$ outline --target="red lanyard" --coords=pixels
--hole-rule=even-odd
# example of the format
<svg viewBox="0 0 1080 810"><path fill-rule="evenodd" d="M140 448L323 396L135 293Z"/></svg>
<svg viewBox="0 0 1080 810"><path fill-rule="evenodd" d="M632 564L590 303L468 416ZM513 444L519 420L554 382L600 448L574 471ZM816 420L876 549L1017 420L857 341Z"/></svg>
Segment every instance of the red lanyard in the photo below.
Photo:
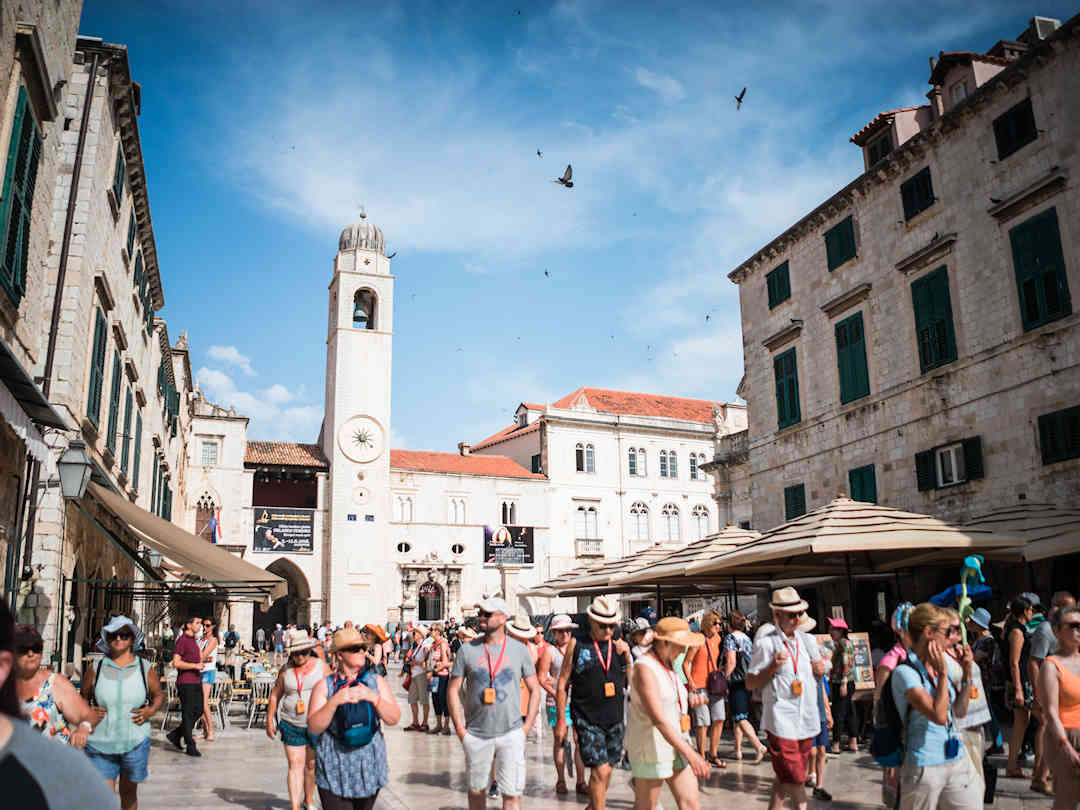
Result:
<svg viewBox="0 0 1080 810"><path fill-rule="evenodd" d="M297 685L297 689L298 695L302 698L302 682L303 678L307 673L300 674L302 673L298 668L294 668L294 676L296 677Z"/></svg>
<svg viewBox="0 0 1080 810"><path fill-rule="evenodd" d="M798 637L796 634L795 641L795 652L792 654L791 649L788 645L786 638L783 639L783 643L789 654L792 655L792 661L795 676L797 679L798 673L798 665L799 643Z"/></svg>
<svg viewBox="0 0 1080 810"><path fill-rule="evenodd" d="M598 659L606 676L610 668L612 653L612 641L608 640L607 656L606 663L600 652L600 649L597 642L594 640L594 645Z"/></svg>
<svg viewBox="0 0 1080 810"><path fill-rule="evenodd" d="M491 658L489 653L487 644L485 642L484 647L490 679L490 686L494 686L494 675L498 672L501 667L506 648L507 638L504 634L504 639L499 656L493 669L491 662Z"/></svg>

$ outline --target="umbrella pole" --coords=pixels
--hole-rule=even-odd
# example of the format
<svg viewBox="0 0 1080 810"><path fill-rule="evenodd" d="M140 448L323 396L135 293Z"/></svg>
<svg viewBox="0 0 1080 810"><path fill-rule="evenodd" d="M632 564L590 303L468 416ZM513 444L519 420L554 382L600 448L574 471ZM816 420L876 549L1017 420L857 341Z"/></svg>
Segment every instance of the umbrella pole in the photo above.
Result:
<svg viewBox="0 0 1080 810"><path fill-rule="evenodd" d="M850 553L845 553L845 560L847 579L849 594L850 616L850 624L853 628L857 626L857 618L855 600L855 593L854 582L851 570Z"/></svg>
<svg viewBox="0 0 1080 810"><path fill-rule="evenodd" d="M738 609L738 603L737 578L735 574L732 574L732 592L731 597L732 609Z"/></svg>
<svg viewBox="0 0 1080 810"><path fill-rule="evenodd" d="M661 586L657 583L656 590L656 611L657 619L663 618L662 611L662 607Z"/></svg>

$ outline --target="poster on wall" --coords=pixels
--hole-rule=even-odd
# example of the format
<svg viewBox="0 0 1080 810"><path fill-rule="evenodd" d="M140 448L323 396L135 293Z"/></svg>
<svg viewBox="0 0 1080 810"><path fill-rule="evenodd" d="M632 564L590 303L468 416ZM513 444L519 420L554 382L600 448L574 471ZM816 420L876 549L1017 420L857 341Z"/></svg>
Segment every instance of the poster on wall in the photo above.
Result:
<svg viewBox="0 0 1080 810"><path fill-rule="evenodd" d="M534 564L534 527L504 526L495 528L484 526L484 562L488 565L521 565L530 566Z"/></svg>
<svg viewBox="0 0 1080 810"><path fill-rule="evenodd" d="M253 547L254 552L299 553L312 553L314 533L314 510L285 507L253 507L254 526Z"/></svg>
<svg viewBox="0 0 1080 810"><path fill-rule="evenodd" d="M855 652L854 660L856 691L873 690L875 685L868 632L852 632L847 635L853 644ZM834 651L834 642L829 634L820 634L814 636L827 663L831 664Z"/></svg>

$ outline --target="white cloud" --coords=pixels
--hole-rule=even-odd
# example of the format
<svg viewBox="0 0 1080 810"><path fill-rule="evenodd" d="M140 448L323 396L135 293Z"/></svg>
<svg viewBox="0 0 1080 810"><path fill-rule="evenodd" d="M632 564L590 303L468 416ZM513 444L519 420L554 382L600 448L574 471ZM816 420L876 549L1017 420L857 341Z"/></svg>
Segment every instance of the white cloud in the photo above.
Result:
<svg viewBox="0 0 1080 810"><path fill-rule="evenodd" d="M250 358L242 353L234 346L211 345L207 352L210 359L220 362L231 368L235 368L248 376L257 376L251 365Z"/></svg>
<svg viewBox="0 0 1080 810"><path fill-rule="evenodd" d="M203 366L199 369L196 376L199 385L209 400L225 407L235 407L238 413L249 418L248 439L315 442L323 416L322 404L301 401L300 391L290 391L284 384L276 383L264 389L245 390L239 387L231 376L222 370Z"/></svg>
<svg viewBox="0 0 1080 810"><path fill-rule="evenodd" d="M654 73L643 67L638 67L634 73L635 79L641 86L654 91L667 103L672 103L683 100L686 95L683 85L677 80L672 77Z"/></svg>

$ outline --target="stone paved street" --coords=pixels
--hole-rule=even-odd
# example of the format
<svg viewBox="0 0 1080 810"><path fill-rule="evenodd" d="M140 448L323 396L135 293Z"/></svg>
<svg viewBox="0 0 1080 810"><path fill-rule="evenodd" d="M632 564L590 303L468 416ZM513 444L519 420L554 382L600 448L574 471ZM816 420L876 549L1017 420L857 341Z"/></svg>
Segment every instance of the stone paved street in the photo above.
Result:
<svg viewBox="0 0 1080 810"><path fill-rule="evenodd" d="M177 806L179 800L185 810L232 808L288 810L284 758L280 743L270 741L262 728L247 730L241 723L218 733L215 743L202 743L203 759L193 759L174 751L155 729L150 766L151 777L140 791L140 807L149 810ZM400 727L385 729L390 757L390 785L380 793L378 810L464 810L467 806L464 785L464 757L456 738L402 732ZM843 754L829 759L826 786L835 797L831 805L812 800L811 810L869 808L880 810L880 770L868 755ZM740 810L766 806L773 775L770 765L729 762L726 770L715 771L702 790L702 808L730 807L737 801ZM585 808L583 797L555 795L554 771L550 764L551 731L545 728L542 742L529 742L528 784L523 808ZM1000 780L995 808L1002 810L1049 810L1050 800L1032 792L1019 780ZM629 810L633 805L628 772L616 770L608 805L615 810ZM661 804L670 810L675 806L669 793ZM730 740L721 743L721 754L731 751ZM404 694L399 692L399 702L408 714ZM488 800L489 808L501 807L500 801Z"/></svg>

